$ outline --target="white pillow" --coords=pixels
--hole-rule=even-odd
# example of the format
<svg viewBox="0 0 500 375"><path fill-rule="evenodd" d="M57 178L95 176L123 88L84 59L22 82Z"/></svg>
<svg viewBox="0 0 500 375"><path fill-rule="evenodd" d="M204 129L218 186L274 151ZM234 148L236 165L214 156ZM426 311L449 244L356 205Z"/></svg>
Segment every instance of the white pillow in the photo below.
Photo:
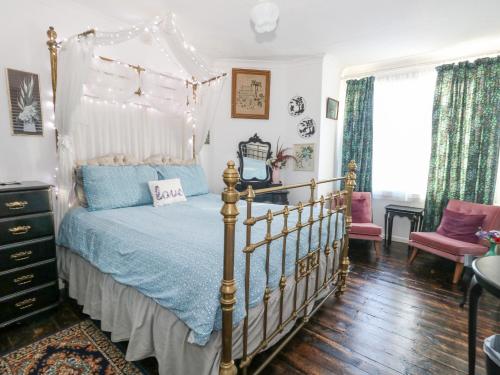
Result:
<svg viewBox="0 0 500 375"><path fill-rule="evenodd" d="M154 207L157 207L178 202L187 201L179 178L174 179L151 181L149 183L149 188L153 199L153 203Z"/></svg>

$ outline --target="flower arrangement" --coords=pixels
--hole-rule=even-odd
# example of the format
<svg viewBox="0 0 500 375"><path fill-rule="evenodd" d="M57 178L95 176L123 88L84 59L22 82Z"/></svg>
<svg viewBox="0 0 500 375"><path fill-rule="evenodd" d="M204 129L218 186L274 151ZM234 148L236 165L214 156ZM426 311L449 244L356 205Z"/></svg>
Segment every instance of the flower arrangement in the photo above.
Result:
<svg viewBox="0 0 500 375"><path fill-rule="evenodd" d="M488 253L485 255L495 255L497 245L500 244L500 231L496 230L485 231L481 228L480 227L478 232L476 232L476 236L480 239L488 241L490 243L490 247Z"/></svg>
<svg viewBox="0 0 500 375"><path fill-rule="evenodd" d="M291 159L296 161L296 157L290 154L287 154L287 151L291 149L289 148L283 148L283 143L280 147L279 142L279 137L277 143L276 148L275 157L268 159L267 163L271 168L276 169L281 169L285 167L287 163L287 161Z"/></svg>

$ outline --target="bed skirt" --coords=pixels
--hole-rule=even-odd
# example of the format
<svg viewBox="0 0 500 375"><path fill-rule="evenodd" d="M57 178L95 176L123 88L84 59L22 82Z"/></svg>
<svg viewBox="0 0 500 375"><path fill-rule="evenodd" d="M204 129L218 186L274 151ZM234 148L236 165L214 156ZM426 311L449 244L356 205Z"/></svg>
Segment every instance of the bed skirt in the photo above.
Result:
<svg viewBox="0 0 500 375"><path fill-rule="evenodd" d="M109 275L105 274L74 252L65 248L58 247L58 261L59 277L68 282L68 295L83 306L83 312L92 318L101 322L101 329L111 333L111 341L129 341L125 358L129 361L136 361L149 357L157 358L160 375L191 374L218 375L221 349L221 331L214 331L206 345L202 346L188 343L189 328L171 312L135 289L117 282ZM264 309L262 304L250 309L249 320L249 350L254 350L262 339ZM279 324L279 289L275 289L271 295L269 302L268 333L273 331ZM242 358L243 321L233 331L233 358ZM290 276L285 288L284 309L284 318L289 316L293 308L293 276ZM289 332L294 325L290 324L270 343L273 345ZM324 276L325 258L321 257L320 282ZM312 273L311 278L309 296L313 292L316 273ZM304 298L304 286L298 288L298 302ZM338 255L335 264L338 265Z"/></svg>

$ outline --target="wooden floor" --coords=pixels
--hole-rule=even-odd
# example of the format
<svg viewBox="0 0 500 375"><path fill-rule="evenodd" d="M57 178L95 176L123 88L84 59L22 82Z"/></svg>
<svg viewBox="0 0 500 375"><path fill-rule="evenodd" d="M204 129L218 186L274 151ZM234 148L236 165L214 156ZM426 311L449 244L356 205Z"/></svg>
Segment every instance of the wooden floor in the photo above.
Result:
<svg viewBox="0 0 500 375"><path fill-rule="evenodd" d="M467 374L467 308L461 309L458 305L462 292L450 283L453 271L453 263L428 254L420 254L411 268L406 267L407 247L394 242L390 249L384 249L382 258L377 261L370 246L363 242L354 242L351 251L351 269L348 291L339 299L331 297L296 337L292 339L266 370L264 374L439 374ZM28 324L19 325L0 330L0 354L22 346L85 318L73 301L66 301L59 309ZM482 340L493 333L500 333L500 302L485 293L481 299L478 322L478 363L477 374L484 375L484 356L482 352ZM146 359L138 364L152 374L157 373L155 359ZM264 360L262 355L256 362Z"/></svg>

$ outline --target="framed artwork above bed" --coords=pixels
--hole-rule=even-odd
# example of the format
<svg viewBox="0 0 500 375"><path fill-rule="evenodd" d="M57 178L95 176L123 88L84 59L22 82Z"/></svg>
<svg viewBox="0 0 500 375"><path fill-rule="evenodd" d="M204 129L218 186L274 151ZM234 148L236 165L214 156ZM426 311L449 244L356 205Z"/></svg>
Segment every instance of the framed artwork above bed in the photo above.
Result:
<svg viewBox="0 0 500 375"><path fill-rule="evenodd" d="M266 70L257 70L232 68L232 87L231 118L260 119L269 119L270 93L270 71Z"/></svg>
<svg viewBox="0 0 500 375"><path fill-rule="evenodd" d="M11 69L6 69L11 123L13 135L34 135L43 136L43 126L40 95L39 79L37 74Z"/></svg>

